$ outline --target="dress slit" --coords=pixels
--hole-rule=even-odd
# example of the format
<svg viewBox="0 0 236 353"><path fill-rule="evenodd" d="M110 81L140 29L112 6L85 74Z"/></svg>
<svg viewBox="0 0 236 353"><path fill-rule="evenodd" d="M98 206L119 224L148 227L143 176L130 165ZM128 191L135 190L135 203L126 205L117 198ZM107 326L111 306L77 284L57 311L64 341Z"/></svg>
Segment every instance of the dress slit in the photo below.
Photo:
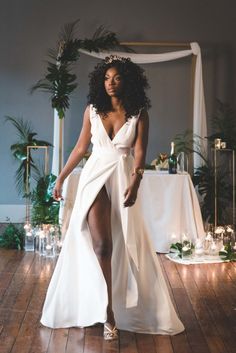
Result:
<svg viewBox="0 0 236 353"><path fill-rule="evenodd" d="M107 317L108 294L105 278L94 249L87 219L89 210L100 191L104 186L111 203L111 228L113 248L112 257L112 301L116 324L119 329L142 333L168 334L173 335L181 332L185 329L178 317L171 301L162 271L146 230L145 223L142 216L138 198L134 206L129 208L124 208L123 203L125 191L130 184L133 165L132 147L135 139L138 116L131 117L127 123L123 125L111 142L106 134L96 110L91 106L90 115L93 150L91 155L84 167L80 177L77 194L62 249L49 285L43 309L41 324L52 328L87 327L99 322L104 323Z"/></svg>

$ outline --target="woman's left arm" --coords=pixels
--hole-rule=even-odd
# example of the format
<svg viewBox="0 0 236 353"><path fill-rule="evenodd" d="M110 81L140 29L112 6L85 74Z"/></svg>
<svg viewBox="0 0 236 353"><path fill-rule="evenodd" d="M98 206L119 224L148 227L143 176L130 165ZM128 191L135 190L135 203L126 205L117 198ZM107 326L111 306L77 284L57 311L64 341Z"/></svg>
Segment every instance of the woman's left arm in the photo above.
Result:
<svg viewBox="0 0 236 353"><path fill-rule="evenodd" d="M137 194L140 183L145 165L146 152L148 141L149 117L147 111L142 111L138 121L137 126L136 137L134 147L134 169L132 173L131 183L125 192L124 197L125 195L124 206L125 207L131 206L136 202Z"/></svg>

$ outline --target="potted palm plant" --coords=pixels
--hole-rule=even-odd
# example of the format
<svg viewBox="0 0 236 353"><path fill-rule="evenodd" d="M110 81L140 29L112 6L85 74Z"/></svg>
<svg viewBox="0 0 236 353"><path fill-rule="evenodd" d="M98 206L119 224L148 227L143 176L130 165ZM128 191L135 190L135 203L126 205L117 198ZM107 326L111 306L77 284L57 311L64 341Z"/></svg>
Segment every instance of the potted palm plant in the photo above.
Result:
<svg viewBox="0 0 236 353"><path fill-rule="evenodd" d="M24 197L28 197L31 195L26 195L27 189L27 183L29 183L30 178L36 179L40 174L39 168L36 163L33 159L31 153L29 152L28 177L27 181L27 146L53 146L49 142L42 140L36 139L37 133L33 129L30 122L26 121L22 118L18 118L9 116L5 116L5 122L10 122L16 129L19 140L15 143L10 146L11 151L14 158L19 164L15 174L15 182L17 191L20 196Z"/></svg>
<svg viewBox="0 0 236 353"><path fill-rule="evenodd" d="M32 203L32 207L31 222L34 225L47 224L51 224L55 225L59 224L59 211L60 203L54 200L52 196L52 191L56 180L56 176L50 174L48 175L41 175L38 179L36 188L33 190L31 199Z"/></svg>

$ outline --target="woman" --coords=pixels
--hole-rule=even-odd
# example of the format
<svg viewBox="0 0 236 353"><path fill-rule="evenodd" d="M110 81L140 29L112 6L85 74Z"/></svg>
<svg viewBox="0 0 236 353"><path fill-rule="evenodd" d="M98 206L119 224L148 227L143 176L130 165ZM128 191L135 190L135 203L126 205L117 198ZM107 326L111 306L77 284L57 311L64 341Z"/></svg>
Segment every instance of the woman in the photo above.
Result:
<svg viewBox="0 0 236 353"><path fill-rule="evenodd" d="M80 136L65 166L57 179L54 194L54 199L60 199L64 180L83 157L92 141L93 151L81 174L77 195L70 222L61 253L48 290L41 321L45 325L53 328L78 326L83 327L92 325L98 322L104 323L104 338L108 340L116 339L118 335L117 327L121 329L145 333L176 334L184 330L171 302L158 260L147 235L140 211L138 189L143 175L148 135L148 117L147 110L150 105L145 93L148 84L142 69L128 59L115 56L110 56L96 66L90 77L89 104L85 111L83 125Z"/></svg>

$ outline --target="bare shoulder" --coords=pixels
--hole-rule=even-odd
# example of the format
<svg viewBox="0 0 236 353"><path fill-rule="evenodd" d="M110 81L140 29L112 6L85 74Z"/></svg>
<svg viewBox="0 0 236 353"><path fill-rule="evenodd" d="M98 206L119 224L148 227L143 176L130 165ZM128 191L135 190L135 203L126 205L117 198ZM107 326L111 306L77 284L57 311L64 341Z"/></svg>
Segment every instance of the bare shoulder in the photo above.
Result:
<svg viewBox="0 0 236 353"><path fill-rule="evenodd" d="M90 117L90 113L91 109L90 105L87 105L87 106L84 112L84 118L85 116L88 120Z"/></svg>
<svg viewBox="0 0 236 353"><path fill-rule="evenodd" d="M145 121L145 120L148 121L149 120L149 116L147 110L146 109L142 109L140 113L139 118L140 120Z"/></svg>
<svg viewBox="0 0 236 353"><path fill-rule="evenodd" d="M89 105L88 105L85 110L84 112L83 123L86 124L90 124L90 119L91 109Z"/></svg>
<svg viewBox="0 0 236 353"><path fill-rule="evenodd" d="M142 109L139 116L138 122L138 126L140 126L140 128L148 129L149 127L149 117L148 113L146 109Z"/></svg>

